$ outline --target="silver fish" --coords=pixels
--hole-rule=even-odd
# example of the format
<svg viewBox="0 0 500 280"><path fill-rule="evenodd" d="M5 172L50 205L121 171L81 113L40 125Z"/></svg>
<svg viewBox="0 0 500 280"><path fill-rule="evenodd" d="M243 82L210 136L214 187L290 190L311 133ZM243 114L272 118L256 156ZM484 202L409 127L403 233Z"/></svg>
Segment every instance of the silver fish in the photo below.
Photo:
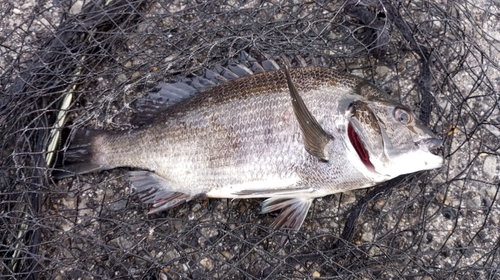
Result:
<svg viewBox="0 0 500 280"><path fill-rule="evenodd" d="M130 172L130 181L143 203L153 203L152 213L167 209L201 195L218 198L268 198L263 202L261 213L283 210L271 226L288 230L298 230L303 222L314 198L350 190L369 187L403 174L442 167L443 158L430 152L443 143L419 121L411 110L375 86L360 78L337 70L322 67L280 68L272 63L275 70L254 74L258 64L253 63L218 72L234 80L206 87L212 82L208 79L192 79L190 83L169 84L163 94L171 104L159 114L147 113L155 118L153 123L134 130L116 132L106 131L79 131L65 155L66 171L79 174L125 166L143 170ZM181 98L187 93L195 95L186 99ZM213 81L221 75L215 73Z"/></svg>

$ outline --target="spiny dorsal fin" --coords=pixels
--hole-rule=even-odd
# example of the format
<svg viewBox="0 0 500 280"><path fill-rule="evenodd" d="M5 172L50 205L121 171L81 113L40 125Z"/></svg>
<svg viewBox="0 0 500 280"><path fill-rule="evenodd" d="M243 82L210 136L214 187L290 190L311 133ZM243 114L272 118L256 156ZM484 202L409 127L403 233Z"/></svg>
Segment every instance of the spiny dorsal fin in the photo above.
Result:
<svg viewBox="0 0 500 280"><path fill-rule="evenodd" d="M292 102L294 111L302 132L306 151L315 156L323 160L328 161L329 157L328 153L325 148L328 143L334 139L331 135L324 131L313 115L309 111L299 94L291 79L288 67L284 69L290 94L292 98Z"/></svg>
<svg viewBox="0 0 500 280"><path fill-rule="evenodd" d="M299 55L282 55L273 59L270 55L264 54L256 54L252 56L243 50L238 56L225 62L206 69L199 76L178 78L176 82L171 83L159 82L153 91L148 93L145 97L141 98L134 102L133 106L139 112L134 114L131 120L132 125L140 126L149 124L169 107L200 93L211 87L230 81L247 76L259 73L279 70L283 64L293 67L316 66L328 66L322 57L307 56L303 57Z"/></svg>

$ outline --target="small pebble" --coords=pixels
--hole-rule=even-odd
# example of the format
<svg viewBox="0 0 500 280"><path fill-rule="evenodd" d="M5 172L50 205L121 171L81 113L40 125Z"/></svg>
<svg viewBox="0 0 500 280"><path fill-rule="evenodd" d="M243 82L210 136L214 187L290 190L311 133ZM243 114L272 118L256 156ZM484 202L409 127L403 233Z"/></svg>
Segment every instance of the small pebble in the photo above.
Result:
<svg viewBox="0 0 500 280"><path fill-rule="evenodd" d="M447 219L452 220L456 219L457 215L457 211L454 209L450 207L443 207L441 210L441 214Z"/></svg>
<svg viewBox="0 0 500 280"><path fill-rule="evenodd" d="M472 199L467 200L467 206L470 208L474 208L472 209L479 208L481 205L481 197L478 195L476 195L471 198Z"/></svg>
<svg viewBox="0 0 500 280"><path fill-rule="evenodd" d="M385 79L385 78L391 69L389 67L385 66L378 66L376 69L376 71L379 76L380 77L384 79Z"/></svg>
<svg viewBox="0 0 500 280"><path fill-rule="evenodd" d="M491 180L499 175L497 171L498 164L497 157L495 156L487 156L484 161L483 166L483 171Z"/></svg>
<svg viewBox="0 0 500 280"><path fill-rule="evenodd" d="M204 258L200 260L200 264L205 268L209 270L212 270L213 268L213 264L211 259L204 257L206 258Z"/></svg>

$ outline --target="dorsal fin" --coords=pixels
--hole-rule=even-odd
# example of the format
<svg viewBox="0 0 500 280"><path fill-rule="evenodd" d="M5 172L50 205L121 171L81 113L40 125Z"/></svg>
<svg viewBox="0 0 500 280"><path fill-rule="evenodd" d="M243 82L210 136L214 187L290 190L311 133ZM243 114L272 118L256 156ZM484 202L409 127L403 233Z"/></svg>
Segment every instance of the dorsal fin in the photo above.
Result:
<svg viewBox="0 0 500 280"><path fill-rule="evenodd" d="M148 93L145 97L134 102L134 106L139 111L131 117L131 125L144 125L149 123L159 115L163 111L170 106L171 106L198 93L199 89L185 82L169 83L160 82L156 88L157 91ZM215 84L207 79L199 79L195 81L196 86L201 88L205 84Z"/></svg>
<svg viewBox="0 0 500 280"><path fill-rule="evenodd" d="M235 61L231 61L227 64L226 68L230 70L232 72L240 77L243 77L248 76L254 74L248 67L242 64L234 62Z"/></svg>
<svg viewBox="0 0 500 280"><path fill-rule="evenodd" d="M226 62L204 70L202 74L194 77L182 77L173 83L159 82L154 91L150 92L144 97L134 102L133 105L138 112L132 116L131 124L138 126L149 124L164 111L169 107L183 100L187 99L204 91L208 88L233 80L254 74L278 70L284 65L292 67L304 67L309 65L314 66L327 65L322 58L314 57L304 57L297 55L287 55L283 54L274 59L269 55L263 54L252 56L246 52L242 51L237 57Z"/></svg>

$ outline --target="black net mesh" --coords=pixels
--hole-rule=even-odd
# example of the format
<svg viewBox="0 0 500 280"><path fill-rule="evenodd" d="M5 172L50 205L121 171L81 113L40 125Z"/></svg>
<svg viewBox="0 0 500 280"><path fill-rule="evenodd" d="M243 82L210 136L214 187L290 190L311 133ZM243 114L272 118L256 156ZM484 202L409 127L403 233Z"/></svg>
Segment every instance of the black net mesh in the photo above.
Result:
<svg viewBox="0 0 500 280"><path fill-rule="evenodd" d="M337 279L499 279L500 235L499 173L500 117L498 98L500 79L500 5L498 1L369 1L274 0L266 1L107 1L0 1L0 148L0 275L17 279L93 279L97 278L196 279L293 279L314 278ZM147 93L160 81L174 81L182 76L193 75L235 56L242 51L258 54L322 56L331 66L365 77L410 106L445 142L442 152L446 163L441 169L399 177L381 186L339 194L316 200L302 228L283 246L279 242L283 233L273 231L270 226L276 214L259 215L261 200L198 199L162 213L147 216L147 208L132 197L124 168L55 181L51 176L51 167L60 159L50 146L54 138L66 139L70 128L127 129L134 110L133 101ZM64 141L55 150L64 148Z"/></svg>

